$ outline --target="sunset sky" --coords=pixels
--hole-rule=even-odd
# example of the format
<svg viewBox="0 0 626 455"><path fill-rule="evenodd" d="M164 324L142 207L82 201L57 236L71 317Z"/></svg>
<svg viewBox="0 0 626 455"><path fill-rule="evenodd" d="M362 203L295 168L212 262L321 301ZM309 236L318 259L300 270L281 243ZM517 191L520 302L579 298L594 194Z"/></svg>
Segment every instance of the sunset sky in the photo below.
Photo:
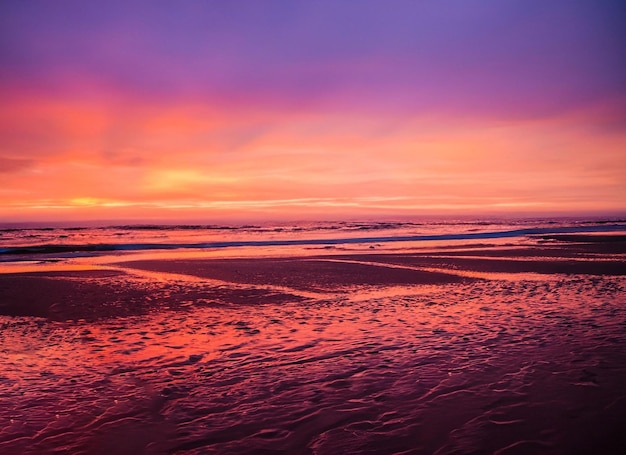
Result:
<svg viewBox="0 0 626 455"><path fill-rule="evenodd" d="M167 220L319 219L504 214L626 214L626 3L622 0L396 0L312 1L308 0L158 1L56 1L4 0L0 4L0 221L124 219Z"/></svg>

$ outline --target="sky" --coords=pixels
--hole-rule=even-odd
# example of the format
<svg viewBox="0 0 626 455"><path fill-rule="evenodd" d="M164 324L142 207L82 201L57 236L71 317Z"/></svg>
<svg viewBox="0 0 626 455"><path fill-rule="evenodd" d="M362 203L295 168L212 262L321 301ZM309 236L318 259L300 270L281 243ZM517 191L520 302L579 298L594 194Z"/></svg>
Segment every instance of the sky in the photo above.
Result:
<svg viewBox="0 0 626 455"><path fill-rule="evenodd" d="M335 0L129 1L5 0L0 3L0 221L127 220L361 219L436 216L626 214L626 3L622 0Z"/></svg>

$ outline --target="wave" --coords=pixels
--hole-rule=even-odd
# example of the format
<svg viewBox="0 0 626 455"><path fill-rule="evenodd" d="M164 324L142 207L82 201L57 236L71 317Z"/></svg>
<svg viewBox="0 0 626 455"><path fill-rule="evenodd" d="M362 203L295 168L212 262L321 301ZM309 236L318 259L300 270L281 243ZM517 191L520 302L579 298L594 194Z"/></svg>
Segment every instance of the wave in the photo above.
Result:
<svg viewBox="0 0 626 455"><path fill-rule="evenodd" d="M19 246L0 248L0 255L37 254L95 252L170 249L212 249L234 247L295 246L318 245L331 245L371 243L470 240L511 238L516 237L561 234L626 231L626 224L603 224L601 225L584 225L557 227L525 228L501 231L475 232L423 235L405 235L387 236L298 239L237 240L233 241L218 241L187 243L114 243L86 244L51 244Z"/></svg>

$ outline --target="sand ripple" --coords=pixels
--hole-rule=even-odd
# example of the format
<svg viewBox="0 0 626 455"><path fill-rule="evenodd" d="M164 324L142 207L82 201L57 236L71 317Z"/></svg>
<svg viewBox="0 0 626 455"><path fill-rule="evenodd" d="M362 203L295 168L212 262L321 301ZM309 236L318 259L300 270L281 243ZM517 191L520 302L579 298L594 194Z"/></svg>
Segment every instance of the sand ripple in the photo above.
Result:
<svg viewBox="0 0 626 455"><path fill-rule="evenodd" d="M237 304L227 303L227 293L202 294L202 282L178 285L131 282L139 291L147 290L156 302L177 301L179 306L91 321L58 321L29 317L0 317L0 452L5 453L406 453L425 454L490 453L622 453L626 443L621 431L626 412L626 283L621 276L555 275L543 280L484 280L427 287L405 286L383 295L366 286L324 298L264 299L260 291Z"/></svg>

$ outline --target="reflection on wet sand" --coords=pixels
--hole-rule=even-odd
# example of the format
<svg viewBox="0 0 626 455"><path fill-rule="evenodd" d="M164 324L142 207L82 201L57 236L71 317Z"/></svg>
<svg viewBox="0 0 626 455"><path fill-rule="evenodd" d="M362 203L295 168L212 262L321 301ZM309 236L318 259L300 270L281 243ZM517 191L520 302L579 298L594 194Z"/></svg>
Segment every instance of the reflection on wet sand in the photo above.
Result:
<svg viewBox="0 0 626 455"><path fill-rule="evenodd" d="M518 249L500 253L498 261L480 261L481 250L471 252L472 258L443 254L363 254L234 259L120 260L126 257L105 258L109 265L98 270L45 270L0 275L0 348L0 452L5 453L339 453L502 453L623 453L626 447L622 426L626 413L626 312L624 255L570 245L533 250Z"/></svg>

